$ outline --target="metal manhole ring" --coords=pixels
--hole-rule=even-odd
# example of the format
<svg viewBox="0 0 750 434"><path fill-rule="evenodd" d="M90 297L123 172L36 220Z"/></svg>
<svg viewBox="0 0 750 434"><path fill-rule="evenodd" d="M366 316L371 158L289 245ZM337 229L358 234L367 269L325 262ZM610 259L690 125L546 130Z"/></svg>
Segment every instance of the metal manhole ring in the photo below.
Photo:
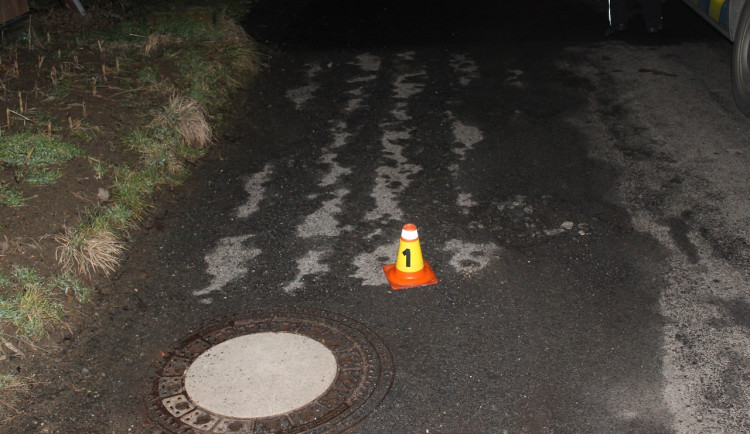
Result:
<svg viewBox="0 0 750 434"><path fill-rule="evenodd" d="M148 374L144 401L148 418L160 431L176 433L229 433L233 432L252 433L342 432L358 424L376 408L391 388L395 373L392 355L382 340L376 333L350 318L327 311L303 308L276 307L225 315L205 321L190 329L190 334L161 353L161 359L152 364ZM236 337L264 332L282 332L298 334L322 343L334 355L337 365L336 378L326 392L308 404L284 414L258 418L236 418L214 413L194 403L185 389L185 374L192 363L208 349Z"/></svg>

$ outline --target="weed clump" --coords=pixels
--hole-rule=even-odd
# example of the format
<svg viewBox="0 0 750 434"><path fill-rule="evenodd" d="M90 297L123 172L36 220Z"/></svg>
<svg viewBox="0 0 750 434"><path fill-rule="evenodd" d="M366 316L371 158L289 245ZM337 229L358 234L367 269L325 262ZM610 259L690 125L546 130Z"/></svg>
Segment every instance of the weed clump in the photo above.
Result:
<svg viewBox="0 0 750 434"><path fill-rule="evenodd" d="M108 219L97 212L91 212L73 228L65 226L62 234L55 235L55 239L59 245L56 251L56 257L65 272L69 273L73 272L88 277L93 273L102 272L107 275L115 270L120 263L124 247L123 243L114 232L114 228Z"/></svg>
<svg viewBox="0 0 750 434"><path fill-rule="evenodd" d="M166 129L171 130L178 134L186 145L198 149L203 149L209 147L213 139L211 128L207 120L204 108L196 101L190 98L177 94L173 94L170 98L169 103L164 107L155 111L153 120L150 126L158 130Z"/></svg>

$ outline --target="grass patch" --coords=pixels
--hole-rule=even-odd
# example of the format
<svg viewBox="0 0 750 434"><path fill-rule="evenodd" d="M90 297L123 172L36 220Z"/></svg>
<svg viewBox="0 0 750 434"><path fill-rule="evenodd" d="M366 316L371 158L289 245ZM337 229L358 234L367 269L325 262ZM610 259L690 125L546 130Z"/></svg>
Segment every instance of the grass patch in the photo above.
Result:
<svg viewBox="0 0 750 434"><path fill-rule="evenodd" d="M19 169L15 175L17 180L26 182L30 184L43 185L52 184L61 177L61 171L57 168L28 168L26 169Z"/></svg>
<svg viewBox="0 0 750 434"><path fill-rule="evenodd" d="M109 165L101 160L95 158L89 157L90 166L95 173L97 179L102 179L109 170Z"/></svg>
<svg viewBox="0 0 750 434"><path fill-rule="evenodd" d="M140 198L144 195L152 193L156 186L165 184L172 185L179 184L188 174L188 164L203 156L213 140L211 128L206 119L205 113L201 105L189 97L173 94L170 98L169 103L163 107L152 111L152 120L148 125L133 130L124 140L124 145L139 154L143 170L137 173L131 171L126 166L116 169L115 196L138 214L143 209Z"/></svg>
<svg viewBox="0 0 750 434"><path fill-rule="evenodd" d="M121 203L115 203L106 207L103 211L104 216L102 218L106 219L110 227L114 230L128 235L130 230L135 226L135 222L140 219L140 215L130 208Z"/></svg>
<svg viewBox="0 0 750 434"><path fill-rule="evenodd" d="M2 204L11 207L19 207L24 205L29 198L24 197L18 186L12 186L0 183L0 204Z"/></svg>
<svg viewBox="0 0 750 434"><path fill-rule="evenodd" d="M140 69L137 76L137 82L141 85L147 86L156 84L157 82L158 71L155 67L147 65Z"/></svg>
<svg viewBox="0 0 750 434"><path fill-rule="evenodd" d="M63 274L56 276L51 279L51 284L67 296L76 298L81 303L88 301L91 293L90 289L79 279L71 273L63 273Z"/></svg>
<svg viewBox="0 0 750 434"><path fill-rule="evenodd" d="M3 145L0 149L0 159L7 164L18 166L38 167L43 168L52 165L63 163L75 157L83 155L83 151L75 145L68 143L40 134L21 132L21 133L5 136L3 140Z"/></svg>
<svg viewBox="0 0 750 434"><path fill-rule="evenodd" d="M179 85L193 99L205 107L213 108L225 105L231 98L233 91L241 86L251 76L259 71L262 63L262 57L256 45L238 24L224 16L220 16L215 24L199 22L178 22L168 21L153 28L145 47L145 54L150 55L157 53L169 53L168 57L172 59L179 72Z"/></svg>
<svg viewBox="0 0 750 434"><path fill-rule="evenodd" d="M0 150L0 161L15 169L14 174L17 181L24 181L35 184L50 184L60 177L60 170L54 167L60 165L76 157L84 156L84 152L78 146L39 133L21 132L20 133L4 136Z"/></svg>
<svg viewBox="0 0 750 434"><path fill-rule="evenodd" d="M174 177L184 174L186 169L183 160L176 154L177 138L171 135L169 131L150 128L140 128L133 131L125 140L126 146L140 155L143 166L146 169L145 174L157 175L151 181L155 185L167 182Z"/></svg>
<svg viewBox="0 0 750 434"><path fill-rule="evenodd" d="M16 329L16 338L31 340L37 340L46 335L50 327L62 324L65 310L58 297L63 294L80 302L86 302L90 295L90 289L76 277L68 272L49 278L44 278L31 268L23 267L14 267L9 276L0 272L0 321L12 324Z"/></svg>
<svg viewBox="0 0 750 434"><path fill-rule="evenodd" d="M167 35L178 40L204 41L220 39L220 31L215 24L204 19L199 18L195 19L179 14L165 14L153 17L152 34L163 35Z"/></svg>
<svg viewBox="0 0 750 434"><path fill-rule="evenodd" d="M113 168L114 178L112 200L116 203L132 211L136 216L140 216L150 205L147 200L148 196L154 191L155 187L158 183L159 177L155 175L153 171L136 171L126 165L121 165Z"/></svg>
<svg viewBox="0 0 750 434"><path fill-rule="evenodd" d="M0 291L8 296L0 296L0 319L9 322L15 326L21 336L35 340L44 336L50 326L61 323L64 312L62 304L55 300L51 285L45 282L34 270L23 267L15 267L10 278L0 274Z"/></svg>

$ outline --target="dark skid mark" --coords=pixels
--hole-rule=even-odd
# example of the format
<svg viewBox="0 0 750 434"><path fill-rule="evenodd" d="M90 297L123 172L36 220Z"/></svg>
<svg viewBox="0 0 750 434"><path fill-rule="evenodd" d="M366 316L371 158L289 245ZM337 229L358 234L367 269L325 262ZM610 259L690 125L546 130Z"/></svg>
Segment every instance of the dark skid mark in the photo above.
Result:
<svg viewBox="0 0 750 434"><path fill-rule="evenodd" d="M699 260L699 256L697 248L689 239L687 235L691 229L686 222L680 217L673 217L668 219L667 223L669 227L669 232L675 243L678 247L687 257L691 264L696 264Z"/></svg>
<svg viewBox="0 0 750 434"><path fill-rule="evenodd" d="M638 72L643 73L650 73L654 75L664 76L673 77L678 77L678 75L661 71L642 68L638 70Z"/></svg>

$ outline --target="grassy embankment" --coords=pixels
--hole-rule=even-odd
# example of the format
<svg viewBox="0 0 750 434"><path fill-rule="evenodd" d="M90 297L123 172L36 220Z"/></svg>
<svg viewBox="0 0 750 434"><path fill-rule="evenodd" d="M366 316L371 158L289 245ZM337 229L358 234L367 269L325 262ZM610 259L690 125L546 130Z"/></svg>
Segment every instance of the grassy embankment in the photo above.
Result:
<svg viewBox="0 0 750 434"><path fill-rule="evenodd" d="M115 271L122 260L127 239L151 205L149 200L156 189L178 185L188 176L190 164L201 158L213 142L213 132L221 123L221 112L229 107L231 95L258 71L261 61L256 45L233 20L222 14L209 21L204 13L196 15L161 15L108 22L99 30L84 25L68 33L40 32L31 25L16 43L5 43L0 54L0 111L0 167L0 358L22 355L21 345L37 343L52 331L66 327L66 314L89 299L92 279ZM50 208L60 206L60 197L68 197L76 207L74 217L50 224L56 231L40 234L17 223L24 220L31 229L35 218L50 219ZM0 392L22 388L19 379L8 373L0 376ZM76 185L99 185L94 198L87 192L75 192Z"/></svg>

